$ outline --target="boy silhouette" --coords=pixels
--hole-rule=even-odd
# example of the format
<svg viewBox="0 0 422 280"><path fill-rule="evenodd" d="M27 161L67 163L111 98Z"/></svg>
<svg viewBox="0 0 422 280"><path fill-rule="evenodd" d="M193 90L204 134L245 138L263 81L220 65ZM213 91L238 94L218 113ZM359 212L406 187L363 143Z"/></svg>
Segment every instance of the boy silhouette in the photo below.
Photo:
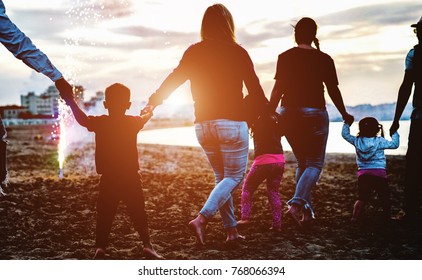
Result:
<svg viewBox="0 0 422 280"><path fill-rule="evenodd" d="M154 249L150 240L145 204L139 170L137 143L137 134L151 117L153 113L147 113L140 116L133 116L125 115L126 110L130 108L130 90L122 84L116 83L105 89L105 97L104 106L108 111L108 115L94 116L87 116L79 107L72 96L62 95L62 97L71 108L77 122L82 126L95 133L95 161L97 173L101 175L99 186L99 195L97 203L96 248L94 259L104 259L109 235L118 204L121 200L125 203L135 228L138 232L143 243L143 253L148 258L161 259Z"/></svg>

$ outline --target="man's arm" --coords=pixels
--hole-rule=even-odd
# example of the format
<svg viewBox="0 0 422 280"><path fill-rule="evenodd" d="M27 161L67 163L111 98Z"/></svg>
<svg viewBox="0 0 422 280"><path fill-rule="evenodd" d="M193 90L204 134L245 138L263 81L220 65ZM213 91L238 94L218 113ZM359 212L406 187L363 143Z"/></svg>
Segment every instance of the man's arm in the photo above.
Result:
<svg viewBox="0 0 422 280"><path fill-rule="evenodd" d="M50 78L54 82L61 78L62 76L61 72L54 66L47 56L34 45L29 37L24 34L9 18L6 14L5 7L2 1L0 1L0 42L17 58L23 61L26 65Z"/></svg>
<svg viewBox="0 0 422 280"><path fill-rule="evenodd" d="M72 88L67 81L63 78L62 74L52 63L47 56L34 45L29 37L24 34L9 18L6 14L6 10L3 1L0 0L0 42L17 58L23 61L28 66L36 71L41 73L50 78L54 82L62 97L64 99L72 95Z"/></svg>
<svg viewBox="0 0 422 280"><path fill-rule="evenodd" d="M407 70L405 72L403 80L399 90L395 113L393 122L390 128L390 136L391 136L398 130L399 126L399 121L406 106L410 97L413 84L414 80L413 75L414 75L413 70Z"/></svg>

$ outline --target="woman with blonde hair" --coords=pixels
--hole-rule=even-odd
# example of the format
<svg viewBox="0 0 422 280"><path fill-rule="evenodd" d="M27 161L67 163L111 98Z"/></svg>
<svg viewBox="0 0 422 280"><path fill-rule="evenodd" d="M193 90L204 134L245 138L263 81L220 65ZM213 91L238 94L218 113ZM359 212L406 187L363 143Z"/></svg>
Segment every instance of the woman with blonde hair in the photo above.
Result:
<svg viewBox="0 0 422 280"><path fill-rule="evenodd" d="M196 218L189 222L189 226L195 235L199 244L204 244L204 235L207 224L214 215L219 211L227 234L226 242L244 239L237 231L237 224L234 213L232 194L237 187L241 186L246 170L249 146L248 130L245 113L242 109L243 99L242 89L245 84L249 94L255 100L256 104L267 102L250 57L246 50L236 43L235 34L235 28L232 16L228 9L222 4L216 4L207 8L203 17L201 29L201 41L190 46L185 52L179 64L164 81L155 93L151 95L147 105L142 111L151 111L165 100L172 92L186 81L190 80L195 112L195 129L197 138L206 155L215 175L215 186Z"/></svg>

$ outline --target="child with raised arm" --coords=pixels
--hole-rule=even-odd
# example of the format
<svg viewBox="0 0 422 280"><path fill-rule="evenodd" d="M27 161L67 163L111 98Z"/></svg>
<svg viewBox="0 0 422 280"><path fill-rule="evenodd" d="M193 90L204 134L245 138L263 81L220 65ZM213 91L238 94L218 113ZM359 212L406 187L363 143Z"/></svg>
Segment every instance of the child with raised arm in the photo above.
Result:
<svg viewBox="0 0 422 280"><path fill-rule="evenodd" d="M281 142L281 133L278 128L277 114L271 111L265 106L256 117L249 119L248 123L254 143L254 160L252 165L242 187L241 202L241 220L237 222L240 225L245 225L250 222L253 194L261 183L266 180L267 192L268 199L272 215L272 225L270 229L276 231L281 231L282 217L282 206L279 191L280 186L283 176L285 163L283 150ZM258 110L250 107L248 111ZM252 107L258 104L254 103Z"/></svg>
<svg viewBox="0 0 422 280"><path fill-rule="evenodd" d="M161 259L162 257L156 253L151 243L148 229L148 225L142 186L139 173L137 142L137 135L147 121L151 118L152 114L150 113L139 116L133 116L125 115L126 110L130 108L130 90L122 84L116 83L105 89L105 97L104 106L108 111L108 115L94 116L87 116L79 107L72 96L61 96L71 108L77 122L82 126L95 133L95 161L97 173L101 175L99 187L99 196L97 202L96 249L94 259L100 259L104 258L109 235L118 204L121 200L125 203L134 225L143 243L143 254L148 258Z"/></svg>
<svg viewBox="0 0 422 280"><path fill-rule="evenodd" d="M350 135L350 125L344 123L342 130L342 137L351 144L355 146L357 159L358 170L357 174L358 178L358 200L355 202L351 222L357 222L365 205L370 198L375 189L381 202L383 210L383 215L386 220L390 219L391 212L390 191L387 184L386 163L386 158L384 152L385 149L397 149L399 146L399 135L396 131L392 136L392 140L390 141L384 138L383 126L373 117L365 117L359 123L359 133L355 136Z"/></svg>

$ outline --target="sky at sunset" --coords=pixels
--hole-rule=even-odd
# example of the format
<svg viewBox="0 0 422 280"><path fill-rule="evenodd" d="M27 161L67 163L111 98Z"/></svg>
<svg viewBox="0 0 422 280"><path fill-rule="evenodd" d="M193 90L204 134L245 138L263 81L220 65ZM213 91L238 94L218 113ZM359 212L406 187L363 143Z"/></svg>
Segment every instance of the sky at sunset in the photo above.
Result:
<svg viewBox="0 0 422 280"><path fill-rule="evenodd" d="M85 87L87 97L115 82L122 82L132 89L132 100L145 100L154 91L177 64L186 48L199 40L200 25L205 9L217 1L181 0L175 1L153 0L138 1L132 0L36 0L4 0L7 14L33 41L37 47L47 54L55 66L69 79ZM221 1L231 12L235 20L237 41L249 52L265 92L269 95L274 82L273 78L278 54L294 46L293 31L292 27L302 16L313 17L319 26L318 33L322 51L331 55L336 63L341 89L346 105L391 103L396 101L397 93L404 71L404 60L407 53L417 40L410 25L418 21L422 14L422 1L356 0L335 1L331 0L309 1L297 0L293 1L271 0L249 1ZM11 55L5 48L0 47L0 105L13 104L20 105L20 95L33 90L39 95L52 83L48 78L30 69ZM185 83L168 101L175 104L189 102L189 84Z"/></svg>

